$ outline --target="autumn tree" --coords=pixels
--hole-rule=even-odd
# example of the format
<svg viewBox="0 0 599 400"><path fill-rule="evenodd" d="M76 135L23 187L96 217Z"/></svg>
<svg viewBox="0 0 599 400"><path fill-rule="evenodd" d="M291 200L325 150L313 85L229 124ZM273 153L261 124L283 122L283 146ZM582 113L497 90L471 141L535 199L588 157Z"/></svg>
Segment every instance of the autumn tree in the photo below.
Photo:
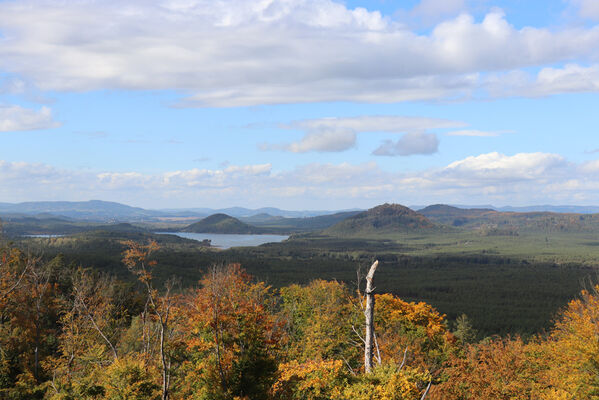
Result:
<svg viewBox="0 0 599 400"><path fill-rule="evenodd" d="M547 339L541 342L537 348L539 357L545 368L542 371L540 379L547 389L543 393L543 398L550 399L599 399L599 284L591 289L582 291L580 297L571 301L561 313Z"/></svg>
<svg viewBox="0 0 599 400"><path fill-rule="evenodd" d="M106 369L119 359L120 355L118 350L121 333L128 322L125 310L120 309L117 295L119 286L113 277L80 268L71 272L71 293L63 299L63 310L60 317L61 335L60 333L58 352L45 362L46 369L53 371L48 389L54 398L72 397L81 398L93 397L105 392L109 380L104 374Z"/></svg>
<svg viewBox="0 0 599 400"><path fill-rule="evenodd" d="M261 282L253 283L251 277L242 270L238 263L224 266L213 266L200 282L200 288L194 291L186 300L189 307L187 348L190 354L190 359L185 366L186 374L184 379L185 399L222 399L245 398L255 400L266 399L276 371L276 354L280 341L281 331L272 310L270 288Z"/></svg>
<svg viewBox="0 0 599 400"><path fill-rule="evenodd" d="M434 388L432 399L452 400L465 399L491 399L495 400L522 399L533 399L538 398L538 376L539 366L533 349L519 337L514 338L500 338L488 339L480 343L470 345L466 348L464 356L456 356L451 359L445 372L447 380Z"/></svg>
<svg viewBox="0 0 599 400"><path fill-rule="evenodd" d="M150 257L159 247L155 241L151 241L146 245L131 241L124 242L127 247L123 257L123 262L144 286L147 298L144 313L144 321L148 324L147 316L151 314L158 324L159 348L159 355L161 375L162 400L168 400L170 396L171 375L173 367L173 349L170 342L175 333L172 324L173 312L180 297L174 291L178 280L172 279L167 282L162 293L155 288L153 282L152 269L158 263ZM151 340L144 335L149 334L144 326L142 340Z"/></svg>
<svg viewBox="0 0 599 400"><path fill-rule="evenodd" d="M47 265L38 257L31 256L14 249L6 249L1 253L0 272L0 397L27 398L34 398L39 395L39 387L47 378L41 365L45 358L52 354L56 349L57 322L60 304L56 300L56 289Z"/></svg>
<svg viewBox="0 0 599 400"><path fill-rule="evenodd" d="M344 284L334 281L315 280L306 286L292 285L280 289L281 307L279 314L280 318L284 321L288 339L286 343L286 358L303 362L309 360L346 360L354 369L361 365L359 344L355 339L355 334L352 329L352 325L357 325L360 320L359 312L353 306L350 292Z"/></svg>

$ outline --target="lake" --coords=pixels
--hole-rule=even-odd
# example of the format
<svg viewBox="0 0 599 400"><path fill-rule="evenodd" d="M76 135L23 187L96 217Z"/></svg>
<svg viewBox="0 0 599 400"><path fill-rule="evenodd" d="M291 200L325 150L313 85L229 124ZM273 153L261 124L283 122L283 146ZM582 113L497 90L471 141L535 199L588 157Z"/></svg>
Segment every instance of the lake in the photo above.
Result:
<svg viewBox="0 0 599 400"><path fill-rule="evenodd" d="M66 236L62 234L29 234L27 235L22 235L22 237L37 238L54 238Z"/></svg>
<svg viewBox="0 0 599 400"><path fill-rule="evenodd" d="M155 232L159 234L170 234L189 239L200 241L200 242L206 239L211 240L211 245L215 247L226 249L233 247L248 246L257 246L265 243L280 242L285 240L290 236L282 235L262 235L240 234L225 234L203 233L173 232Z"/></svg>

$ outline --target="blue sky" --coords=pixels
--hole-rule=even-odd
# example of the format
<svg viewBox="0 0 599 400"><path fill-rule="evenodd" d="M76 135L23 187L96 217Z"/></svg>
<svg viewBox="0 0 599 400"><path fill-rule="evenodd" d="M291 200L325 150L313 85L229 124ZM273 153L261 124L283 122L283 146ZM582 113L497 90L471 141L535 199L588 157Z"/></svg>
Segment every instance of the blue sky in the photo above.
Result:
<svg viewBox="0 0 599 400"><path fill-rule="evenodd" d="M450 203L508 205L555 204L599 204L599 2L592 0L523 1L457 0L353 0L349 1L301 0L174 0L90 1L0 0L0 202L104 199L153 208L249 206L274 206L290 209L335 209L373 206L387 201L408 204Z"/></svg>

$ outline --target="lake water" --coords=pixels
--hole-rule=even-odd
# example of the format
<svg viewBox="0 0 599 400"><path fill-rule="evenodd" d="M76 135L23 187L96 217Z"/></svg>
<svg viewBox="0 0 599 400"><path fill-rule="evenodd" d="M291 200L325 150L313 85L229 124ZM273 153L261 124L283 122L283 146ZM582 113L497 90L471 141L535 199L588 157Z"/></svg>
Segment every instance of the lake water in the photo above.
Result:
<svg viewBox="0 0 599 400"><path fill-rule="evenodd" d="M66 235L58 234L32 234L30 235L22 235L23 237L36 238L51 238L62 237Z"/></svg>
<svg viewBox="0 0 599 400"><path fill-rule="evenodd" d="M285 240L290 236L282 235L261 235L239 234L224 234L202 233L174 232L156 232L160 234L173 234L185 238L200 241L207 239L211 240L211 245L220 248L227 249L232 247L249 246L257 246L265 243L280 242Z"/></svg>

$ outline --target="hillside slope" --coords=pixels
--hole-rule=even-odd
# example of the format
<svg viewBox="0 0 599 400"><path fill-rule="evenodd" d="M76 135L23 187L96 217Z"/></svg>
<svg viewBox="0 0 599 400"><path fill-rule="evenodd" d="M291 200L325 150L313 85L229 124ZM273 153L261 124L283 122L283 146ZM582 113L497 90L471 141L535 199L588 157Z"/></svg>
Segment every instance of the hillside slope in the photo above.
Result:
<svg viewBox="0 0 599 400"><path fill-rule="evenodd" d="M342 221L323 231L324 234L332 236L346 236L363 237L373 235L380 235L407 232L414 232L433 229L436 226L424 216L402 205L396 204L383 204L353 216Z"/></svg>
<svg viewBox="0 0 599 400"><path fill-rule="evenodd" d="M218 213L220 214L214 214L188 226L182 230L185 232L200 233L238 234L257 234L268 233L268 230L258 227L252 226L243 222L238 219L225 214Z"/></svg>

